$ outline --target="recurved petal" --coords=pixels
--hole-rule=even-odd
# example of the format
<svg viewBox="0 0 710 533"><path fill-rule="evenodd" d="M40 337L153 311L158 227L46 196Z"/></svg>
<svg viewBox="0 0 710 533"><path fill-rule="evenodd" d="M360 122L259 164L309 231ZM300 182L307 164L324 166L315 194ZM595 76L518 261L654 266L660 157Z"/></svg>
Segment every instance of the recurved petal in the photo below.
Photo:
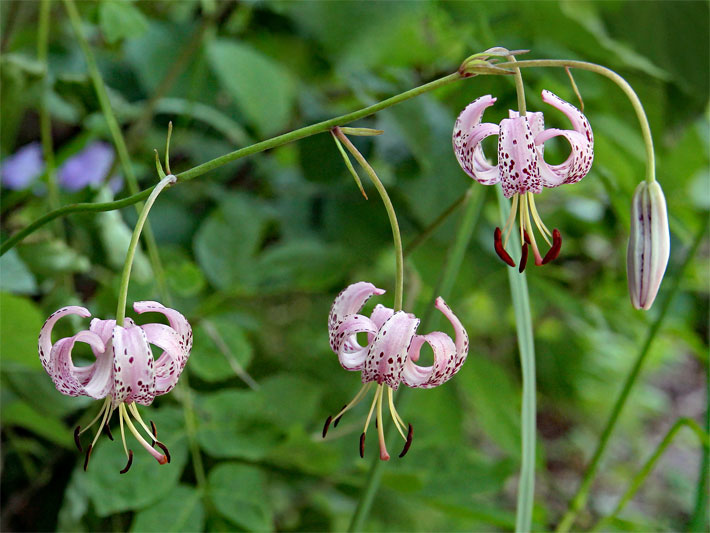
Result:
<svg viewBox="0 0 710 533"><path fill-rule="evenodd" d="M456 158L463 170L472 178L485 185L492 185L499 181L498 167L489 163L483 152L481 143L486 137L498 134L499 129L498 125L490 123L481 123L481 117L486 108L494 104L496 99L489 95L478 98L464 109L456 120L453 132L453 147Z"/></svg>
<svg viewBox="0 0 710 533"><path fill-rule="evenodd" d="M112 337L113 351L114 394L113 399L114 407L123 402L136 402L143 405L150 405L155 397L155 384L153 356L145 332L141 327L135 326L129 327L115 326Z"/></svg>
<svg viewBox="0 0 710 533"><path fill-rule="evenodd" d="M670 250L670 239L666 204L663 192L658 182L648 183L644 181L637 186L632 200L630 236L627 251L627 273L631 300L634 308L648 310L655 299L667 266Z"/></svg>
<svg viewBox="0 0 710 533"><path fill-rule="evenodd" d="M538 166L538 155L535 149L530 120L528 116L505 119L501 120L498 148L498 165L504 197L509 198L516 194L523 194L529 191L536 193L542 192L542 183Z"/></svg>
<svg viewBox="0 0 710 533"><path fill-rule="evenodd" d="M543 101L555 107L564 113L572 124L574 130L564 130L553 128L544 131L535 136L535 144L540 155L539 163L541 176L545 187L554 187L564 184L575 183L581 180L590 171L594 156L593 147L593 136L590 124L584 115L572 105L564 101L549 91L543 91L542 96ZM569 143L571 148L570 154L564 162L558 165L548 165L542 157L543 153L544 142L556 136L564 136Z"/></svg>
<svg viewBox="0 0 710 533"><path fill-rule="evenodd" d="M45 370L51 375L51 358L50 356L52 348L51 334L54 324L62 317L71 314L76 314L84 318L91 316L90 312L86 308L78 306L68 306L60 309L51 314L45 322L40 331L38 342L38 349L41 362Z"/></svg>
<svg viewBox="0 0 710 533"><path fill-rule="evenodd" d="M369 343L365 346L361 346L357 340L357 333L367 333L368 338L373 337L378 329L372 320L363 315L355 314L351 314L346 316L341 323L337 326L335 335L338 358L342 366L347 370L361 370L367 355Z"/></svg>
<svg viewBox="0 0 710 533"><path fill-rule="evenodd" d="M398 311L391 316L378 331L373 341L370 345L362 373L362 379L363 383L375 381L379 384L385 383L391 388L395 390L399 387L403 368L406 361L408 352L420 321L414 316L403 311Z"/></svg>
<svg viewBox="0 0 710 533"><path fill-rule="evenodd" d="M373 333L368 335L368 344L372 342L376 333L389 318L394 314L394 310L378 303L373 310L371 314L370 318L374 324L375 330Z"/></svg>
<svg viewBox="0 0 710 533"><path fill-rule="evenodd" d="M96 367L96 363L85 367L78 367L74 366L71 355L72 349L77 341L87 343L100 352L104 350L104 344L98 336L90 331L84 330L71 337L60 339L52 346L49 358L49 367L48 371L58 391L69 396L90 395L86 392L84 385L94 374Z"/></svg>
<svg viewBox="0 0 710 533"><path fill-rule="evenodd" d="M161 348L163 352L154 364L155 374L155 394L159 395L167 393L176 385L184 367L185 362L189 356L186 346L181 342L181 338L173 328L162 324L151 323L139 327L144 330L148 342Z"/></svg>
<svg viewBox="0 0 710 533"><path fill-rule="evenodd" d="M347 316L358 312L372 295L380 295L385 293L385 291L376 287L372 284L368 282L361 281L350 285L343 290L336 298L332 306L329 314L328 323L330 343L331 349L338 354L338 343L335 341L339 331L339 327Z"/></svg>
<svg viewBox="0 0 710 533"><path fill-rule="evenodd" d="M133 306L135 311L140 314L146 312L156 312L161 313L166 316L170 325L176 332L184 349L188 356L192 348L193 338L192 328L186 318L178 311L164 306L158 302L152 301L135 302ZM183 367L187 360L187 356L180 362Z"/></svg>

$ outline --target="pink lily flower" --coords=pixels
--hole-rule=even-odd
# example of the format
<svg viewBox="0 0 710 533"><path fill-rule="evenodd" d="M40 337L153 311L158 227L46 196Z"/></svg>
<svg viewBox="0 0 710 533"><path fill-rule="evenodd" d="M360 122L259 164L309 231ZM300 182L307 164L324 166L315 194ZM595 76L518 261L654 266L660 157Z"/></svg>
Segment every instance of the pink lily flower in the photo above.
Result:
<svg viewBox="0 0 710 533"><path fill-rule="evenodd" d="M523 117L511 110L508 119L501 120L501 124L481 123L481 117L486 108L493 105L497 99L487 95L479 98L467 106L457 119L453 132L453 146L456 157L463 170L472 178L485 185L492 185L500 182L506 198L514 198L510 214L503 231L496 227L495 236L495 249L500 258L512 267L517 266L505 249L519 206L522 253L519 271L523 272L527 259L528 245L532 246L536 265L546 264L558 257L561 246L561 234L556 228L551 233L541 220L536 208L533 194L541 193L544 186L550 188L580 181L590 170L593 159L593 134L588 120L577 108L561 99L549 91L542 91L542 100L564 113L572 124L573 130L544 129L544 121L542 112L532 112ZM569 156L562 164L550 165L544 159L544 142L556 136L563 136L572 148ZM498 135L498 162L494 165L490 164L483 153L481 142L490 135ZM532 227L532 222L551 248L543 258L538 249Z"/></svg>
<svg viewBox="0 0 710 533"><path fill-rule="evenodd" d="M367 282L358 282L349 286L337 296L331 309L328 322L331 348L336 353L343 368L352 371L361 371L363 386L351 402L345 405L335 417L329 416L322 431L324 438L332 421L336 427L343 415L361 400L366 394L373 382L377 384L374 396L360 440L360 456L364 456L365 436L375 408L381 459L386 461L390 457L386 448L382 420L382 405L385 388L387 392L390 412L396 428L406 442L399 457L403 457L411 446L413 429L410 423L405 436L405 424L394 407L393 393L401 383L414 388L433 388L446 382L458 372L467 357L469 342L466 330L441 297L437 298L435 305L452 324L455 334L455 342L449 335L438 331L423 335L416 334L420 320L409 313L394 310L378 304L369 317L357 313L372 295L380 295L386 292ZM420 355L420 348L427 342L433 350L434 360L431 366L416 365ZM359 345L357 333L367 333L367 346Z"/></svg>
<svg viewBox="0 0 710 533"><path fill-rule="evenodd" d="M109 422L114 411L118 408L122 442L129 461L121 473L127 472L132 462L133 452L127 448L124 433L124 423L139 442L161 465L171 461L167 447L157 439L157 432L152 420L150 430L139 414L136 404L150 405L156 396L167 393L174 388L189 356L192 345L192 331L189 323L181 313L152 301L134 302L134 309L137 313L158 312L166 316L170 325L155 323L138 326L130 318L126 318L123 326L116 325L116 320L92 319L89 329L52 343L51 334L54 324L63 316L75 314L85 318L91 316L87 309L77 306L64 307L50 315L39 333L39 354L42 365L52 379L58 391L69 396L87 396L104 401L99 413L89 425L83 429L79 426L74 431L76 446L83 452L79 436L101 419L98 431L87 451L84 466L86 471L91 452L103 429L113 441L109 426ZM90 345L96 360L88 366L75 366L72 360L72 350L76 342L83 342ZM151 440L151 444L142 436L132 421L131 414ZM161 356L154 360L150 343L163 350ZM155 446L159 447L163 453L156 451Z"/></svg>

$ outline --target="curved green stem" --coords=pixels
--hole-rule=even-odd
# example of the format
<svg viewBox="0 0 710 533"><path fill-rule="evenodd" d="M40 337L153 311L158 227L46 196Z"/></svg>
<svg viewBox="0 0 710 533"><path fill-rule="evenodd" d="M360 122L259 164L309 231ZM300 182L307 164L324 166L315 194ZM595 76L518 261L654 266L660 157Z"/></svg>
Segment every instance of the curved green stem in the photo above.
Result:
<svg viewBox="0 0 710 533"><path fill-rule="evenodd" d="M671 444L675 436L682 428L687 427L697 436L702 447L707 447L709 440L708 434L693 420L689 418L679 418L670 429L641 469L632 480L612 513L602 519L593 527L591 531L598 531L612 521L623 509L627 503L631 500L652 470L657 462L670 444Z"/></svg>
<svg viewBox="0 0 710 533"><path fill-rule="evenodd" d="M694 256L700 244L707 229L707 225L703 222L698 233L682 264L674 274L666 296L656 319L651 326L629 374L613 407L609 418L600 437L595 450L578 489L570 502L568 510L562 518L556 530L558 532L565 532L569 531L579 513L585 506L592 483L609 440L627 400L633 386L636 382L654 340L659 331L679 286L683 273Z"/></svg>
<svg viewBox="0 0 710 533"><path fill-rule="evenodd" d="M508 275L514 311L522 374L521 441L521 466L518 487L516 519L516 532L525 533L531 530L534 495L536 444L536 379L534 338L528 288L525 273L518 273L514 268L508 268ZM498 199L501 224L504 224L508 217L510 207L500 188L496 188ZM512 241L511 249L521 249L517 232L512 232L510 237Z"/></svg>
<svg viewBox="0 0 710 533"><path fill-rule="evenodd" d="M41 140L43 156L46 166L49 207L56 210L59 206L59 194L56 180L54 151L53 147L51 129L51 120L48 107L49 85L49 68L47 60L48 50L49 22L51 6L51 0L42 0L40 5L38 29L37 59L42 64L41 93L39 111ZM57 228L59 235L63 237L63 230L62 225L58 224Z"/></svg>
<svg viewBox="0 0 710 533"><path fill-rule="evenodd" d="M402 309L403 293L403 281L404 277L402 244L400 231L393 205L385 188L379 179L374 170L345 134L336 126L332 131L336 138L343 144L369 176L380 196L384 204L391 226L395 248L396 270L394 298L394 304L393 308L396 312Z"/></svg>
<svg viewBox="0 0 710 533"><path fill-rule="evenodd" d="M176 179L174 175L168 175L155 186L143 208L136 223L128 249L121 278L116 316L116 321L117 325L122 325L125 317L125 310L127 299L128 286L134 257L138 242L149 212L159 193L167 186L172 183L175 183Z"/></svg>
<svg viewBox="0 0 710 533"><path fill-rule="evenodd" d="M522 116L526 116L526 103L523 82L521 72L519 68L515 68L514 74L518 107L519 115ZM508 61L515 65L518 63L514 55L509 55L511 56L507 56Z"/></svg>
<svg viewBox="0 0 710 533"><path fill-rule="evenodd" d="M547 67L570 68L577 68L597 73L608 78L618 85L628 98L632 105L639 121L646 149L647 163L646 181L651 182L655 181L655 159L654 154L653 141L647 116L639 98L633 89L624 78L612 70L597 64L587 62L571 60L523 60L519 61L498 64L497 66L502 68L509 67L521 68L528 67Z"/></svg>
<svg viewBox="0 0 710 533"><path fill-rule="evenodd" d="M178 182L188 181L204 174L209 171L241 158L258 153L320 133L328 131L334 127L342 125L355 121L422 94L447 85L463 78L456 72L387 99L363 109L280 135L235 151L197 166L189 170L176 175ZM47 223L59 217L78 212L89 211L106 211L122 208L140 202L148 196L153 188L150 188L118 201L98 204L86 203L74 204L60 208L41 217L3 242L0 246L0 255L5 253L29 235Z"/></svg>

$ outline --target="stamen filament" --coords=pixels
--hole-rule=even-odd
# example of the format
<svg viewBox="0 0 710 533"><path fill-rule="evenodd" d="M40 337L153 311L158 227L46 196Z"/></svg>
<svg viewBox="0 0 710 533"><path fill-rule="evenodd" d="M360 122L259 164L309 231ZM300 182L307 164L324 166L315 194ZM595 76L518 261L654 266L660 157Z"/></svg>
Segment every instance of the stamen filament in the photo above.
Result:
<svg viewBox="0 0 710 533"><path fill-rule="evenodd" d="M515 194L512 201L511 205L511 209L507 220L503 229L504 236L504 242L503 246L506 247L516 216L518 208L519 195Z"/></svg>
<svg viewBox="0 0 710 533"><path fill-rule="evenodd" d="M125 452L127 456L129 455L128 450L126 443L124 428L123 417L123 404L119 404L119 415L120 429L121 437L124 449Z"/></svg>
<svg viewBox="0 0 710 533"><path fill-rule="evenodd" d="M364 384L352 400L342 408L340 412L330 421L337 425L337 421L349 410L358 404L362 399L371 386L371 382Z"/></svg>
<svg viewBox="0 0 710 533"><path fill-rule="evenodd" d="M379 396L382 392L382 385L378 385L376 390L374 396L365 424L363 434L366 434L373 412Z"/></svg>
<svg viewBox="0 0 710 533"><path fill-rule="evenodd" d="M545 239L548 245L550 246L552 245L547 236L552 236L552 234L542 221L536 208L534 197L532 192L528 192L529 198L529 202L530 210L536 225Z"/></svg>
<svg viewBox="0 0 710 533"><path fill-rule="evenodd" d="M124 403L120 404L121 414L125 417L125 421L129 430L139 442L160 464L165 464L167 461L167 456L156 451L139 433L131 421Z"/></svg>
<svg viewBox="0 0 710 533"><path fill-rule="evenodd" d="M521 213L521 218L524 214L524 220L527 231L530 239L530 243L532 247L535 258L535 264L538 266L542 264L542 258L538 249L535 238L534 233L532 229L532 224L530 218L530 213L527 208L529 203L526 199L526 209L525 214Z"/></svg>
<svg viewBox="0 0 710 533"><path fill-rule="evenodd" d="M128 404L128 408L143 428L153 441L157 441L157 434L150 430L142 419L136 406L135 402L130 403L132 404Z"/></svg>
<svg viewBox="0 0 710 533"><path fill-rule="evenodd" d="M103 409L103 416L98 430L91 444L90 448L94 447L99 437L102 433L103 427L106 423L113 411L110 407L110 403L106 402L105 401ZM109 397L106 398L109 399Z"/></svg>
<svg viewBox="0 0 710 533"><path fill-rule="evenodd" d="M376 419L378 423L377 425L378 435L380 450L380 460L389 460L390 457L386 449L386 445L385 441L383 425L382 420L382 408L383 386L381 383L378 388L377 399L377 417Z"/></svg>
<svg viewBox="0 0 710 533"><path fill-rule="evenodd" d="M85 427L78 432L78 436L82 434L92 427L103 414L107 404L111 401L110 397L106 397L103 404L98 413L90 423Z"/></svg>
<svg viewBox="0 0 710 533"><path fill-rule="evenodd" d="M393 392L391 388L387 386L389 408L392 418L395 423L395 426L402 437L406 440L403 428L404 424L395 408L393 400Z"/></svg>
<svg viewBox="0 0 710 533"><path fill-rule="evenodd" d="M524 235L525 215L528 211L527 200L527 195L519 195L520 197L520 243L524 242Z"/></svg>

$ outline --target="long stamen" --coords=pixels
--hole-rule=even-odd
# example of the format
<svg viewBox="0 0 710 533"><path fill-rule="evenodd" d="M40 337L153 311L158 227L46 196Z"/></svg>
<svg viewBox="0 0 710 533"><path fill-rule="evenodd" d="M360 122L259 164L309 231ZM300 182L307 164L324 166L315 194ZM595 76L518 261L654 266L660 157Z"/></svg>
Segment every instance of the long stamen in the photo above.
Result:
<svg viewBox="0 0 710 533"><path fill-rule="evenodd" d="M80 453L83 452L79 436L81 427L77 426L74 431L74 438L75 444L78 449Z"/></svg>
<svg viewBox="0 0 710 533"><path fill-rule="evenodd" d="M505 249L501 237L501 231L499 227L496 227L494 234L494 248L498 256L507 264L512 267L516 266L515 262Z"/></svg>
<svg viewBox="0 0 710 533"><path fill-rule="evenodd" d="M93 448L102 432L104 426L105 426L113 411L110 407L110 404L105 404L108 406L104 410L102 419L100 425L99 429L96 434L91 444L91 448Z"/></svg>
<svg viewBox="0 0 710 533"><path fill-rule="evenodd" d="M542 260L542 264L545 264L557 258L561 249L561 235L558 229L553 229L553 245Z"/></svg>
<svg viewBox="0 0 710 533"><path fill-rule="evenodd" d="M379 386L377 398L377 411L378 431L378 435L380 450L380 459L385 461L389 460L390 457L386 449L386 446L382 421L382 409L383 385L380 384Z"/></svg>
<svg viewBox="0 0 710 533"><path fill-rule="evenodd" d="M110 401L110 397L106 397L99 411L92 421L85 427L78 432L78 436L82 434L92 427L104 413L107 405Z"/></svg>
<svg viewBox="0 0 710 533"><path fill-rule="evenodd" d="M101 410L99 414L102 414L101 424L99 429L96 434L92 442L89 446L86 453L84 465L84 471L87 470L90 457L92 451L100 435L101 435L103 426L105 426L109 419L113 411L111 408L110 397L107 397ZM78 441L78 436L81 432L75 433ZM95 421L91 425L86 428L87 429L93 425L94 425ZM99 417L97 416L95 420Z"/></svg>
<svg viewBox="0 0 710 533"><path fill-rule="evenodd" d="M365 383L349 403L343 406L343 407L336 416L328 416L325 422L322 433L322 437L325 438L331 423L333 423L333 427L336 427L345 413L359 403L365 395L368 390L369 390L371 383Z"/></svg>
<svg viewBox="0 0 710 533"><path fill-rule="evenodd" d="M124 427L123 404L119 404L119 420L121 437L124 449L125 452L127 456L129 455L125 437Z"/></svg>
<svg viewBox="0 0 710 533"><path fill-rule="evenodd" d="M393 400L393 392L391 388L387 386L389 408L392 418L395 422L395 426L402 437L406 440L406 437L402 428L404 424L395 408Z"/></svg>
<svg viewBox="0 0 710 533"><path fill-rule="evenodd" d="M118 473L123 474L127 473L130 468L132 464L133 456L133 451L129 450L127 463L123 470L122 470Z"/></svg>
<svg viewBox="0 0 710 533"><path fill-rule="evenodd" d="M133 415L153 441L154 441L153 446L157 439L157 432L151 431L142 419L136 406L135 402L131 402L133 403L128 404L128 408Z"/></svg>
<svg viewBox="0 0 710 533"><path fill-rule="evenodd" d="M411 445L413 437L413 426L409 423L408 429L408 433L407 435L405 444L402 451L399 455L399 459L405 456L409 449Z"/></svg>
<svg viewBox="0 0 710 533"><path fill-rule="evenodd" d="M521 212L521 216L524 220L523 221L529 237L531 246L535 257L535 264L539 267L542 263L542 258L538 249L535 238L530 217L530 213L528 207L529 203L526 199L525 204L525 213Z"/></svg>
<svg viewBox="0 0 710 533"><path fill-rule="evenodd" d="M378 398L382 391L382 385L378 385L366 420L363 432L363 434L367 432L368 427L377 402Z"/></svg>
<svg viewBox="0 0 710 533"><path fill-rule="evenodd" d="M519 217L520 225L520 242L522 243L524 240L525 219L525 215L528 211L527 202L527 195L520 195L520 219Z"/></svg>
<svg viewBox="0 0 710 533"><path fill-rule="evenodd" d="M160 464L164 464L168 462L167 455L161 454L158 452L151 446L145 440L140 434L135 427L131 421L126 408L121 403L122 411L121 412L125 419L128 428L134 436L139 442Z"/></svg>
<svg viewBox="0 0 710 533"><path fill-rule="evenodd" d="M547 243L551 246L551 244L547 236L552 236L552 234L542 221L536 208L534 197L532 192L528 192L529 198L529 204L533 219L538 229L545 239Z"/></svg>
<svg viewBox="0 0 710 533"><path fill-rule="evenodd" d="M504 238L504 242L503 246L507 247L508 240L512 230L516 216L518 208L519 194L514 194L509 215L507 220L503 229Z"/></svg>

